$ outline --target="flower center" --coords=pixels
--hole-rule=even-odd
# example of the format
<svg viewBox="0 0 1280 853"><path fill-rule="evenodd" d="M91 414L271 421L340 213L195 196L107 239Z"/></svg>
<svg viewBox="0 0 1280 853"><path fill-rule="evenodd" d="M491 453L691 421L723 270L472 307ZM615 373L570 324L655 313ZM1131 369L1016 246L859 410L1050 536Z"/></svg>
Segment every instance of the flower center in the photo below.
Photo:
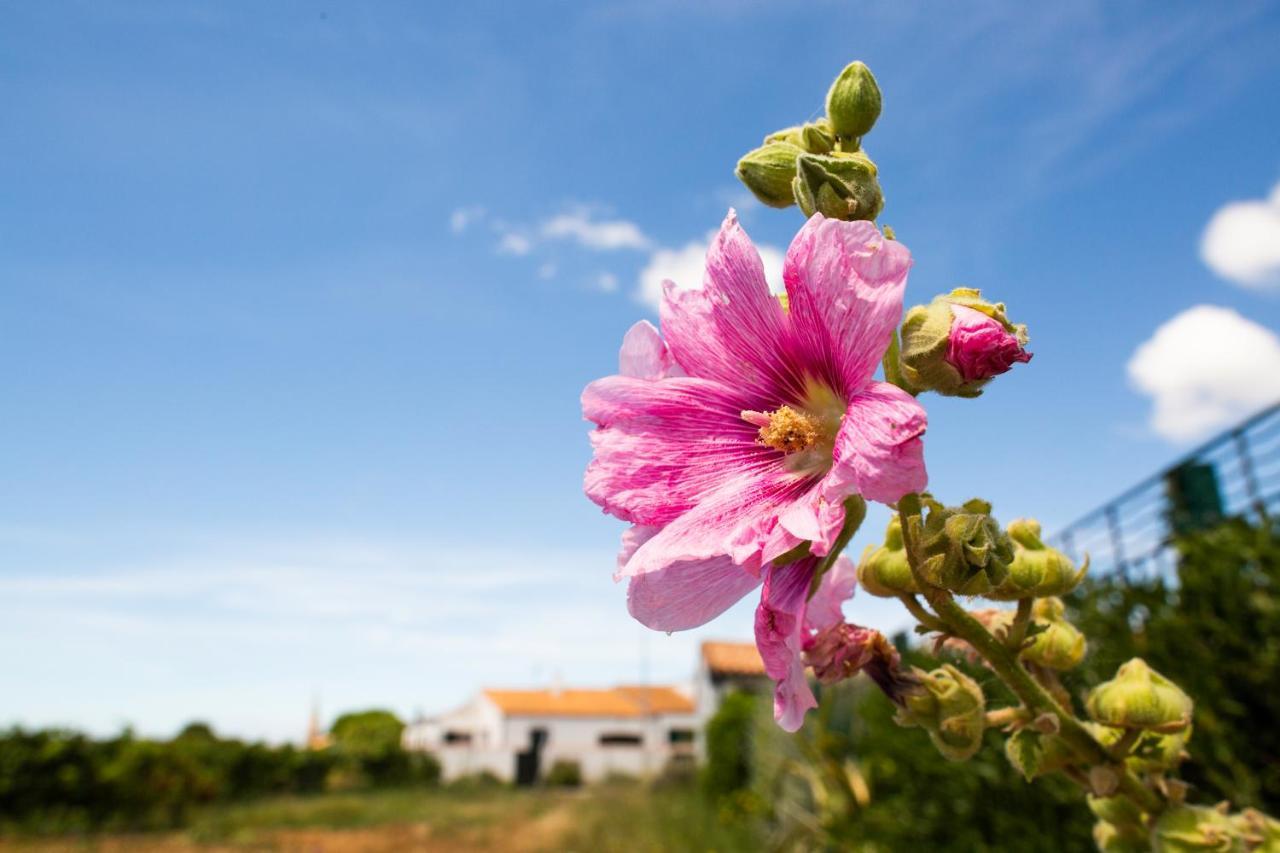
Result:
<svg viewBox="0 0 1280 853"><path fill-rule="evenodd" d="M759 427L758 442L787 454L808 450L817 445L821 436L819 420L810 415L785 405L768 414L752 411L744 411L741 415L744 420Z"/></svg>

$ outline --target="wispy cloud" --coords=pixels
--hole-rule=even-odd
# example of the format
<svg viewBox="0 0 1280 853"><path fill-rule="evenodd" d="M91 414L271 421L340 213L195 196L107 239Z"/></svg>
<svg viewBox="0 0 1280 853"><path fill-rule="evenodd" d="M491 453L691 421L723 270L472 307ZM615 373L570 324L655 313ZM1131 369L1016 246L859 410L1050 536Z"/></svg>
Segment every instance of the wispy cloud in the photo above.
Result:
<svg viewBox="0 0 1280 853"><path fill-rule="evenodd" d="M1265 289L1280 287L1280 184L1276 184L1268 199L1230 202L1216 211L1206 227L1201 243L1201 258L1219 276L1246 287Z"/></svg>
<svg viewBox="0 0 1280 853"><path fill-rule="evenodd" d="M707 249L717 232L711 230L702 241L691 241L678 248L659 248L653 251L639 275L634 293L636 299L656 309L660 305L665 281L669 280L681 289L701 289L703 282ZM767 282L773 292L782 292L782 269L784 254L780 248L766 244L755 244L764 265Z"/></svg>
<svg viewBox="0 0 1280 853"><path fill-rule="evenodd" d="M570 239L586 248L603 251L611 251L625 249L643 250L649 247L651 242L636 223L621 219L603 220L593 220L588 209L580 209L575 211L558 215L543 222L540 229L542 236L548 239Z"/></svg>
<svg viewBox="0 0 1280 853"><path fill-rule="evenodd" d="M534 249L534 242L530 237L512 230L502 235L496 249L499 254L506 254L520 256L528 255Z"/></svg>
<svg viewBox="0 0 1280 853"><path fill-rule="evenodd" d="M1280 338L1275 333L1247 319L1231 309L1202 304L1182 312L1159 327L1134 353L1126 369L1135 388L1153 399L1150 427L1161 437L1177 442L1200 438L1280 399Z"/></svg>
<svg viewBox="0 0 1280 853"><path fill-rule="evenodd" d="M471 206L456 209L451 213L449 222L451 233L458 234L465 232L470 225L484 218L486 214L485 208L481 206Z"/></svg>

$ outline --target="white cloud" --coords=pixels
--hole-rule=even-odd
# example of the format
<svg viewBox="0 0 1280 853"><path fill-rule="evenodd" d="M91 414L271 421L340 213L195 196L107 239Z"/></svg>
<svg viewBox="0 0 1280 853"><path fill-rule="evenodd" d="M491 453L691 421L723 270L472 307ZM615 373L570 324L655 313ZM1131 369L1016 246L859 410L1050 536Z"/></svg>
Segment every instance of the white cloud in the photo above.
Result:
<svg viewBox="0 0 1280 853"><path fill-rule="evenodd" d="M533 241L526 236L515 232L509 232L502 235L497 247L498 253L520 256L527 255L533 248Z"/></svg>
<svg viewBox="0 0 1280 853"><path fill-rule="evenodd" d="M618 287L618 279L615 274L608 272L601 272L597 279L597 286L602 292L611 293L616 291Z"/></svg>
<svg viewBox="0 0 1280 853"><path fill-rule="evenodd" d="M543 223L540 230L543 237L550 239L570 239L587 248L605 251L628 249L642 250L649 247L650 241L635 223L625 220L592 221L589 211L583 209L555 216Z"/></svg>
<svg viewBox="0 0 1280 853"><path fill-rule="evenodd" d="M450 230L455 234L461 234L473 223L478 221L484 217L486 212L484 208L479 205L455 209L450 216Z"/></svg>
<svg viewBox="0 0 1280 853"><path fill-rule="evenodd" d="M1140 345L1126 366L1131 382L1138 390L1154 398L1150 424L1156 433L1175 442L1202 437L1280 399L1280 338L1274 332L1247 319L1231 309L1202 304L1186 310L1160 326L1149 340Z"/></svg>
<svg viewBox="0 0 1280 853"><path fill-rule="evenodd" d="M704 242L692 241L678 249L660 248L654 251L645 267L641 270L635 295L637 299L656 308L661 302L664 281L670 280L683 289L697 289L702 287L707 248L715 235L714 231L709 233ZM780 248L765 244L757 244L770 288L775 293L782 293L782 267L784 254Z"/></svg>
<svg viewBox="0 0 1280 853"><path fill-rule="evenodd" d="M1202 237L1201 258L1217 274L1240 285L1255 288L1280 287L1280 183L1272 191L1269 199L1232 202L1221 207L1210 220Z"/></svg>

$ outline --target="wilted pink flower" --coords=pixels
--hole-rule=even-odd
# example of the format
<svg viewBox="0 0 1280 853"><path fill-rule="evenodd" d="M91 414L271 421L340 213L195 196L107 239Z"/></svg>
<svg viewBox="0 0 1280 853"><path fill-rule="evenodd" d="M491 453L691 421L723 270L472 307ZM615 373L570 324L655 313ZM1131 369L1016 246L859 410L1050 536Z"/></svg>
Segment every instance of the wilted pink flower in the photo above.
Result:
<svg viewBox="0 0 1280 853"><path fill-rule="evenodd" d="M946 359L959 373L965 382L987 380L1008 371L1014 363L1027 363L1032 358L1016 335L1010 332L998 321L985 313L963 305L951 304L954 317L948 342Z"/></svg>
<svg viewBox="0 0 1280 853"><path fill-rule="evenodd" d="M662 338L649 323L638 323L624 338L620 374L592 382L581 397L585 416L599 425L591 437L595 452L585 476L585 492L606 511L635 525L625 536L616 578L630 577L628 603L631 614L648 627L669 631L693 628L712 619L762 582L766 584L757 618L757 643L775 680L792 681L799 658L806 595L819 557L828 554L844 522L844 501L853 494L888 503L926 486L921 440L927 417L914 398L894 386L872 380L900 316L910 254L903 245L887 239L870 223L811 218L792 242L783 269L787 303L769 294L760 257L731 210L709 250L703 289L679 291L668 281L661 310ZM779 710L787 728L799 726L806 685ZM807 541L812 556L775 568L771 561Z"/></svg>

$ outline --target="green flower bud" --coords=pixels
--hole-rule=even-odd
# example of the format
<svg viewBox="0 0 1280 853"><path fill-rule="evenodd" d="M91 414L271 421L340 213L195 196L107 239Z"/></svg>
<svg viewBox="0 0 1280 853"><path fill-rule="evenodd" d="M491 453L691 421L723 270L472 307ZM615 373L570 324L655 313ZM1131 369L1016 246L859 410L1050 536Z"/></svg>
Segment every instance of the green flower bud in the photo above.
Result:
<svg viewBox="0 0 1280 853"><path fill-rule="evenodd" d="M764 138L763 145L767 146L771 144L780 142L789 144L799 148L803 146L803 126L792 126L771 133Z"/></svg>
<svg viewBox="0 0 1280 853"><path fill-rule="evenodd" d="M1121 828L1104 821L1096 824L1093 830L1093 835L1096 846L1101 853L1149 853L1150 847L1145 831L1137 830L1127 827Z"/></svg>
<svg viewBox="0 0 1280 853"><path fill-rule="evenodd" d="M796 157L802 153L800 148L786 142L773 142L750 152L740 159L735 170L735 176L763 203L774 208L785 208L795 203L792 186L796 173Z"/></svg>
<svg viewBox="0 0 1280 853"><path fill-rule="evenodd" d="M1044 734L1031 728L1022 728L1012 734L1005 742L1005 753L1011 764L1029 781L1042 776L1054 773L1078 763L1077 757L1060 737L1052 734Z"/></svg>
<svg viewBox="0 0 1280 853"><path fill-rule="evenodd" d="M981 746L985 726L985 698L979 685L949 663L931 672L913 671L920 684L904 694L904 702L895 719L900 725L923 727L941 754L950 761L963 761L973 756Z"/></svg>
<svg viewBox="0 0 1280 853"><path fill-rule="evenodd" d="M846 67L834 81L827 95L826 111L837 136L844 142L856 144L858 139L870 132L880 114L882 104L881 93L875 78L864 63L857 60Z"/></svg>
<svg viewBox="0 0 1280 853"><path fill-rule="evenodd" d="M863 554L857 572L860 585L867 592L878 597L895 597L901 594L916 593L920 591L911 572L903 540L900 521L896 516L891 518L886 532L884 545L869 545Z"/></svg>
<svg viewBox="0 0 1280 853"><path fill-rule="evenodd" d="M1245 809L1242 813L1231 818L1244 843L1246 850L1262 853L1280 853L1280 822L1254 809Z"/></svg>
<svg viewBox="0 0 1280 853"><path fill-rule="evenodd" d="M1014 558L1009 567L1009 575L1003 583L989 593L987 597L1005 601L1026 598L1064 595L1074 589L1087 571L1088 561L1079 569L1060 551L1047 547L1041 539L1041 526L1035 519L1018 519L1008 523L1007 532L1014 545Z"/></svg>
<svg viewBox="0 0 1280 853"><path fill-rule="evenodd" d="M803 147L806 152L818 154L827 154L833 151L835 147L835 140L834 135L830 133L829 124L825 130L821 125L811 124L806 124L802 130Z"/></svg>
<svg viewBox="0 0 1280 853"><path fill-rule="evenodd" d="M1193 726L1189 725L1184 730L1168 734L1148 732L1135 744L1125 762L1127 767L1136 773L1162 772L1174 769L1188 757L1186 747L1193 731ZM1087 722L1088 729L1103 746L1111 747L1123 736L1124 730Z"/></svg>
<svg viewBox="0 0 1280 853"><path fill-rule="evenodd" d="M1074 668L1083 660L1086 650L1086 641L1084 635L1064 618L1065 609L1061 599L1050 597L1035 601L1032 608L1033 622L1046 627L1033 637L1031 643L1021 654L1022 659L1049 669L1064 671Z"/></svg>
<svg viewBox="0 0 1280 853"><path fill-rule="evenodd" d="M1167 809L1157 821L1151 833L1151 850L1155 853L1193 853L1197 851L1220 851L1224 853L1233 853L1246 850L1238 827L1220 806L1213 808L1183 805Z"/></svg>
<svg viewBox="0 0 1280 853"><path fill-rule="evenodd" d="M830 153L835 148L835 134L828 119L822 118L813 123L785 128L774 132L765 137L763 142L765 146L775 143L787 143L809 153L822 154Z"/></svg>
<svg viewBox="0 0 1280 853"><path fill-rule="evenodd" d="M935 297L929 304L914 306L907 313L901 328L899 366L903 381L913 392L932 391L946 396L977 397L992 378L1010 369L1013 363L1029 361L1031 356L1023 349L1028 339L1025 326L1016 326L1008 321L1004 304L984 301L977 289L956 287L951 293Z"/></svg>
<svg viewBox="0 0 1280 853"><path fill-rule="evenodd" d="M923 526L921 547L923 556L920 572L925 581L934 586L964 595L982 595L1005 580L1013 553L1012 543L994 518L990 516L991 505L979 499L970 500L960 507L946 507L931 498L926 498L925 503L929 510Z"/></svg>
<svg viewBox="0 0 1280 853"><path fill-rule="evenodd" d="M837 153L826 155L804 153L796 159L797 170L793 182L794 198L807 218L818 212L829 218L844 220L874 220L883 209L883 196L876 176L877 170L873 162L863 154L847 154Z"/></svg>
<svg viewBox="0 0 1280 853"><path fill-rule="evenodd" d="M1129 729L1146 729L1161 733L1172 733L1182 731L1190 725L1193 706L1191 699L1175 684L1152 669L1140 658L1135 658L1120 667L1113 679L1098 686L1089 695L1086 705L1089 715L1098 722L1113 727Z"/></svg>
<svg viewBox="0 0 1280 853"><path fill-rule="evenodd" d="M1097 797L1090 795L1086 798L1089 809L1098 819L1119 827L1132 827L1139 828L1143 826L1144 814L1129 798L1120 796L1104 797Z"/></svg>

